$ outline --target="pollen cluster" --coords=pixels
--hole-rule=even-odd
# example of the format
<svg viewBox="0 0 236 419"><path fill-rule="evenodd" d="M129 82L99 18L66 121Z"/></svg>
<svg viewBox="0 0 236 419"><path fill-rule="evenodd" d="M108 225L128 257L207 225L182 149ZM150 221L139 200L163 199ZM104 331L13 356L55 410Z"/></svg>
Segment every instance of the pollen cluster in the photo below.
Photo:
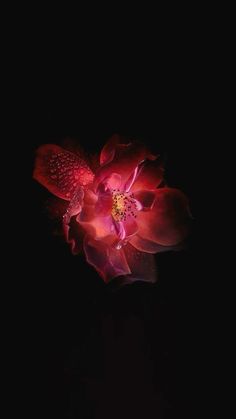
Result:
<svg viewBox="0 0 236 419"><path fill-rule="evenodd" d="M121 192L118 190L113 190L112 193L113 202L112 209L112 217L113 217L115 221L126 221L127 217L132 217L136 218L137 216L137 209L136 200L134 199L134 195L126 192Z"/></svg>

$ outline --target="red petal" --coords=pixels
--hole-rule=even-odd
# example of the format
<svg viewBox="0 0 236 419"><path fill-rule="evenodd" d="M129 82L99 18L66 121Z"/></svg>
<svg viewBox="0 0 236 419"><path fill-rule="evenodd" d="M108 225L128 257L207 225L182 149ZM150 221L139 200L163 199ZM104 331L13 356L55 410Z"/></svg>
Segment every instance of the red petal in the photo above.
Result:
<svg viewBox="0 0 236 419"><path fill-rule="evenodd" d="M105 282L109 282L112 278L123 275L126 275L130 273L130 270L125 257L124 253L122 249L118 250L101 242L94 240L90 237L86 235L84 242L84 249L86 257L87 262L93 266L98 272L102 277Z"/></svg>
<svg viewBox="0 0 236 419"><path fill-rule="evenodd" d="M126 236L128 238L136 234L138 230L138 226L136 221L133 217L129 217L124 223L124 227Z"/></svg>
<svg viewBox="0 0 236 419"><path fill-rule="evenodd" d="M150 210L152 207L156 198L156 195L154 191L149 191L143 190L135 193L134 194L135 199L139 201L141 203L143 211L144 210Z"/></svg>
<svg viewBox="0 0 236 419"><path fill-rule="evenodd" d="M131 245L127 244L124 248L125 256L131 271L131 275L127 276L127 282L142 281L155 283L157 279L157 273L155 261L154 256L148 253L141 252L136 249Z"/></svg>
<svg viewBox="0 0 236 419"><path fill-rule="evenodd" d="M120 175L116 173L112 173L111 175L106 178L105 178L103 182L104 182L106 186L108 186L109 189L119 189L121 185L121 177Z"/></svg>
<svg viewBox="0 0 236 419"><path fill-rule="evenodd" d="M152 253L153 254L168 251L176 251L180 250L184 247L180 244L173 246L163 246L159 244L146 239L142 238L137 234L131 238L129 242L133 246L138 250L142 252Z"/></svg>
<svg viewBox="0 0 236 419"><path fill-rule="evenodd" d="M167 188L162 188L156 190L156 200L152 209L147 212L140 211L138 214L137 221L139 230L138 234L140 237L165 246L170 246L178 244L185 239L188 233L190 220L188 208L188 201L185 195L177 189Z"/></svg>
<svg viewBox="0 0 236 419"><path fill-rule="evenodd" d="M158 161L148 161L144 164L131 189L132 193L133 192L141 190L145 190L156 189L160 184L163 181L164 169L161 163L157 160Z"/></svg>
<svg viewBox="0 0 236 419"><path fill-rule="evenodd" d="M109 189L105 192L102 192L97 194L98 198L96 204L94 208L94 215L99 216L104 216L111 215L113 202L112 195Z"/></svg>
<svg viewBox="0 0 236 419"><path fill-rule="evenodd" d="M51 144L47 144L40 147L37 152L33 177L51 192L58 197L66 200L70 200L78 186L85 186L93 181L94 176L85 161L78 156L56 145Z"/></svg>
<svg viewBox="0 0 236 419"><path fill-rule="evenodd" d="M112 159L107 160L107 164L100 168L97 173L94 182L94 186L95 190L102 181L113 173L117 173L121 175L121 179L123 186L127 182L129 178L135 170L135 169L143 160L148 159L155 159L156 157L151 154L144 145L133 143L127 144L116 144L114 147L116 152L112 151Z"/></svg>
<svg viewBox="0 0 236 419"><path fill-rule="evenodd" d="M120 141L120 137L119 136L115 134L109 139L103 148L100 155L100 165L103 165L109 163L113 159L115 154L116 146Z"/></svg>

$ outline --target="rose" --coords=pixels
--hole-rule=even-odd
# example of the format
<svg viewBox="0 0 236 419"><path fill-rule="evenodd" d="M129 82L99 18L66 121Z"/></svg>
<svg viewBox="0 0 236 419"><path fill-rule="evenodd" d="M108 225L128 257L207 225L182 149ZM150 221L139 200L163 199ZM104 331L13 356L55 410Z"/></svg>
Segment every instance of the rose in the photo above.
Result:
<svg viewBox="0 0 236 419"><path fill-rule="evenodd" d="M72 252L76 253L79 246L79 241L83 240L83 250L87 260L99 273L106 283L115 277L123 277L123 281L130 282L137 280L154 282L156 278L155 262L153 254L162 251L174 248L187 237L189 226L189 216L188 201L186 197L180 190L172 188L166 186L163 177L163 167L158 158L150 153L144 145L133 143L122 143L121 138L115 134L103 148L100 155L100 165L92 171L85 159L79 152L73 153L56 145L49 144L41 146L37 151L34 173L34 178L60 199L68 201L68 207L62 219L62 223L66 240L72 244Z"/></svg>

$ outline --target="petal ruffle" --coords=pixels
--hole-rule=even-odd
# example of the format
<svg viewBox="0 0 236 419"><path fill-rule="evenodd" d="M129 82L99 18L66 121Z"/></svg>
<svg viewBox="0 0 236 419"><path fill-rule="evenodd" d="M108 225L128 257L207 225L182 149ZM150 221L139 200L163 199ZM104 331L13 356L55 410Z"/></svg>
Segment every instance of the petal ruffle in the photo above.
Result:
<svg viewBox="0 0 236 419"><path fill-rule="evenodd" d="M94 175L85 161L77 155L70 152L56 145L51 144L47 144L38 148L36 156L35 166L33 175L34 179L40 183L52 193L58 197L66 200L70 200L78 186L85 186L89 184L93 181Z"/></svg>
<svg viewBox="0 0 236 419"><path fill-rule="evenodd" d="M141 238L166 246L176 245L185 239L188 233L190 220L187 197L178 189L164 187L156 190L156 199L153 208L147 212L140 211L137 218L138 228L138 234Z"/></svg>
<svg viewBox="0 0 236 419"><path fill-rule="evenodd" d="M87 262L93 266L98 272L102 277L105 282L109 282L113 278L118 276L130 274L131 272L127 263L125 255L123 249L118 250L101 242L95 240L88 236L86 236L84 240L84 250L86 257Z"/></svg>

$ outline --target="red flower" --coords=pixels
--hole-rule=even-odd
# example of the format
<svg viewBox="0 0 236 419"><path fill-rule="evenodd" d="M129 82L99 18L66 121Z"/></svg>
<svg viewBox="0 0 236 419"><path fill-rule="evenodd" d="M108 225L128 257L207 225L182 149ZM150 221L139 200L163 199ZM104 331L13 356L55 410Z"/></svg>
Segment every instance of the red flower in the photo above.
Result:
<svg viewBox="0 0 236 419"><path fill-rule="evenodd" d="M79 241L83 240L83 250L87 260L99 273L106 282L115 277L122 276L128 281L140 280L154 282L156 278L156 272L153 254L165 250L169 250L183 241L188 234L189 220L188 201L186 197L181 191L165 186L163 178L163 168L159 160L148 151L145 146L132 143L121 143L119 138L116 134L108 142L101 151L100 158L100 167L92 171L81 154L73 153L58 146L49 144L41 146L37 152L34 174L34 178L60 199L68 200L68 206L62 222L66 240L72 244L72 252L76 253L79 246Z"/></svg>

